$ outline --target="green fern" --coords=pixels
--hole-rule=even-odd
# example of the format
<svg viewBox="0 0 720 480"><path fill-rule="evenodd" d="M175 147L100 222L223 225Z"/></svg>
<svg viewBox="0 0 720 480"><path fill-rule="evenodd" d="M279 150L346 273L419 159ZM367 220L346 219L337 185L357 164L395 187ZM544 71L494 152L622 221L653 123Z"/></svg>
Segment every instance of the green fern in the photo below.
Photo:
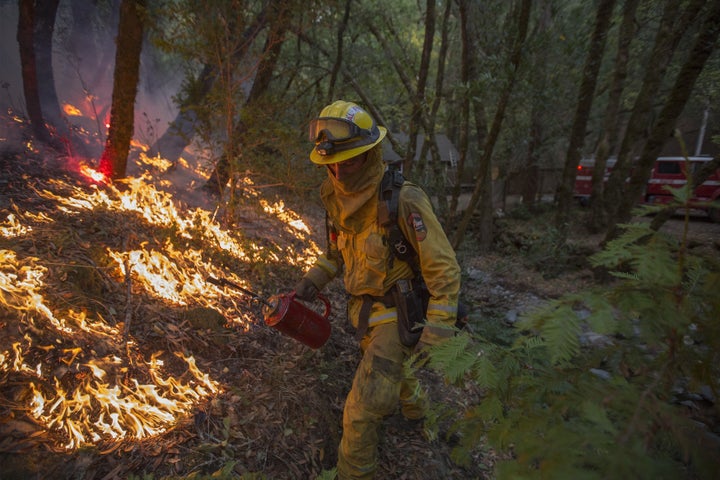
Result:
<svg viewBox="0 0 720 480"><path fill-rule="evenodd" d="M471 368L475 362L476 358L471 351L468 351L469 336L465 335L459 335L452 338L448 341L431 348L430 366L435 369L441 371L451 383L458 383Z"/></svg>

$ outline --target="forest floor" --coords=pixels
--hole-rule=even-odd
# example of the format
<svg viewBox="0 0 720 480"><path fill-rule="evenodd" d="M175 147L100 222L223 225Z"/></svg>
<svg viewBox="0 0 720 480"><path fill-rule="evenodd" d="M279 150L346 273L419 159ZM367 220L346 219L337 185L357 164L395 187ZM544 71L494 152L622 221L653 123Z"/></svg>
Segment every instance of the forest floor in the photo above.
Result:
<svg viewBox="0 0 720 480"><path fill-rule="evenodd" d="M179 305L147 295L125 278L114 276L102 263L103 252L129 242L162 248L171 229L154 227L136 216L91 210L79 216L68 213L50 193L67 198L74 187L89 191L82 177L44 159L22 152L4 151L0 157L0 223L13 216L32 228L0 237L0 251L11 251L29 267L32 257L46 265L45 286L37 291L55 313L72 306L92 315L128 321L127 308L132 298L132 325L124 324L134 342L118 345L85 335L74 337L47 327L31 307L17 305L9 288L0 291L0 365L0 480L23 479L205 478L232 478L313 479L334 467L341 431L342 409L360 353L344 315L344 295L340 281L333 282L326 293L332 305L332 335L322 348L313 350L256 321L245 329L228 323L215 309L202 305ZM68 388L82 382L92 354L123 353L147 361L153 352L181 352L194 356L198 368L220 385L216 393L204 396L164 431L139 440L98 438L72 450L61 447L67 436L33 417L29 405L30 383L52 387L50 380L32 372L30 357L46 365L55 360L53 373ZM589 235L579 223L572 228L568 253L560 257L549 246L547 212L533 215L508 215L497 220L493 254L480 255L475 251L472 229L458 255L463 271L463 298L471 307L470 330L492 331L498 340L512 336L512 325L521 314L546 300L591 286L594 280L586 258L597 250L601 237ZM470 463L461 466L452 461L453 437L448 433L452 421L483 393L471 385L448 385L436 372L422 369L419 374L437 408L456 413L441 421L437 437L405 424L398 415L388 420L382 429L377 479L489 479L496 459L493 451L479 444ZM244 273L254 289L264 292L289 291L301 274L301 268L284 264L282 255L301 249L301 241L287 235L287 224L248 208L235 228L247 239L275 253L247 267ZM720 250L720 226L698 216L689 222L690 247ZM302 217L317 245L323 245L322 212L305 206ZM166 371L180 380L188 376L182 364L167 362ZM11 365L19 344L30 369ZM676 216L663 229L681 235L683 220ZM84 363L51 353L77 350ZM251 317L262 318L257 305L247 304ZM20 275L24 270L3 266L0 272ZM81 274L80 264L90 268L92 274ZM135 370L149 378L138 362Z"/></svg>

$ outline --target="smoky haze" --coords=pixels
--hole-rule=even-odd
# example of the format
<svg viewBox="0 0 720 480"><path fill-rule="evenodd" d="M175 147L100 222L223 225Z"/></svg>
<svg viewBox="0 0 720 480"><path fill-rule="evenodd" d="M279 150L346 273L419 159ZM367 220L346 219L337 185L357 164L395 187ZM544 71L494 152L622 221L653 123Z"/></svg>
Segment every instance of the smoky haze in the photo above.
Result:
<svg viewBox="0 0 720 480"><path fill-rule="evenodd" d="M40 94L45 121L56 123L49 112L60 110L62 127L69 126L87 142L87 154L97 158L102 151L107 132L105 124L109 121L112 96L113 73L119 2L112 2L115 6L95 7L92 2L76 1L60 1L53 34L52 55L53 76L58 105L54 107ZM171 98L177 93L183 76L180 66L159 68L158 55L149 42L144 42L141 61L140 79L135 107L134 139L143 144L151 144L164 133L177 111ZM0 87L0 105L4 115L6 111L26 118L20 59L17 38L18 6L16 1L0 0ZM13 142L12 132L2 133L6 142Z"/></svg>

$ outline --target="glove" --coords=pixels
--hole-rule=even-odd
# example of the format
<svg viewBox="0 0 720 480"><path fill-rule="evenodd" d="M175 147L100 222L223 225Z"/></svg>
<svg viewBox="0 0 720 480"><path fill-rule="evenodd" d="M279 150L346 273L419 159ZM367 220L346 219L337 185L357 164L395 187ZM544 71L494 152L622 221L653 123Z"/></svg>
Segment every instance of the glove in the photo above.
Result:
<svg viewBox="0 0 720 480"><path fill-rule="evenodd" d="M295 287L296 297L301 300L308 301L313 301L318 296L319 290L312 281L306 278L302 278Z"/></svg>

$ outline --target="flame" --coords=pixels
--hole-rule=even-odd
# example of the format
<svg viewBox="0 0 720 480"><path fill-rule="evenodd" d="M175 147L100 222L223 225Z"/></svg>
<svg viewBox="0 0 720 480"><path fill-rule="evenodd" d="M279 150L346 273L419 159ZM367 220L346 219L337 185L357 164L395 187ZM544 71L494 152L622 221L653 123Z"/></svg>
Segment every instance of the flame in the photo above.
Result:
<svg viewBox="0 0 720 480"><path fill-rule="evenodd" d="M103 183L107 183L107 177L101 172L90 167L86 165L80 165L80 171L83 175L96 182Z"/></svg>
<svg viewBox="0 0 720 480"><path fill-rule="evenodd" d="M81 383L70 390L56 376L53 380L54 391L46 391L34 382L30 383L31 398L29 408L31 415L49 430L59 431L68 440L64 447L70 449L105 439L143 438L164 432L182 416L187 414L199 399L220 391L219 384L197 368L193 357L176 354L187 363L192 380L184 383L163 375L161 371L162 363L155 358L148 362L149 376L153 383L143 383L133 378L128 386L119 376L128 369L118 357L108 357L104 362L118 372L113 382L101 382L108 374L102 364L91 359L84 361L88 354L82 347L59 349L60 361L75 372ZM68 313L68 319L58 318L46 305L39 291L45 269L36 265L37 258L18 260L16 253L0 249L0 302L5 306L33 317L33 322L47 321L61 333L76 334L80 331L92 333L94 337L104 336L110 344L121 334L116 328L97 322L90 322L81 314ZM25 356L27 352L38 351L27 336L24 343L16 342L12 344L12 352L0 352L0 371L21 373L42 379L44 371L53 370L39 362L35 368L28 366ZM57 348L52 345L39 350L52 350Z"/></svg>
<svg viewBox="0 0 720 480"><path fill-rule="evenodd" d="M69 116L82 116L82 112L79 109L72 105L68 103L64 103L63 106L63 111Z"/></svg>
<svg viewBox="0 0 720 480"><path fill-rule="evenodd" d="M148 166L150 166L161 172L165 172L171 169L173 166L172 162L160 156L159 154L154 157L147 156L145 152L147 150L146 148L144 152L140 153L139 158L140 162Z"/></svg>
<svg viewBox="0 0 720 480"><path fill-rule="evenodd" d="M197 403L222 390L219 383L197 367L194 356L177 353L151 352L149 361L133 338L122 330L122 323L110 324L98 313L70 308L61 309L52 302L52 287L48 285L49 269L42 258L22 254L13 248L0 248L0 306L21 318L26 332L51 332L52 340L34 338L28 333L21 338L0 337L0 373L11 373L27 380L26 412L47 430L58 434L65 449L75 449L88 444L145 438L171 430L182 417L189 415ZM225 277L237 284L248 284L239 275L220 270L203 250L181 244L184 240L212 246L237 262L253 265L260 259L269 262L281 261L300 266L312 263L320 250L311 240L297 252L290 246L284 251L275 245L271 248L243 238L241 232L226 229L215 220L215 213L199 208L181 212L171 194L155 187L147 174L108 185L91 167L81 167L81 173L98 183L77 186L60 179L47 180L44 188L31 187L43 199L54 202L57 212L72 217L83 218L92 211L132 213L151 225L173 233L174 240L155 241L151 239L126 248L106 248L107 257L113 262L106 271L117 283L127 283L135 295L143 295L179 306L203 306L215 309L236 326L248 329L253 320L242 308L235 296L204 280L209 276ZM0 245L20 245L16 240L31 239L55 220L44 213L22 212L18 208L0 223L0 236L13 240ZM273 204L260 200L263 210L287 223L289 232L303 240L311 232L298 216L281 202ZM186 373L177 379L167 372L170 361L176 370L184 366ZM91 347L102 343L104 356L99 357ZM158 156L152 163L162 169L163 161ZM7 376L0 375L0 386Z"/></svg>
<svg viewBox="0 0 720 480"><path fill-rule="evenodd" d="M164 378L160 370L161 363L155 360L148 362L151 378L156 383L141 383L136 379L131 379L129 385L118 382L113 384L102 382L107 373L96 364L90 363L83 365L90 368L91 375L85 377L80 387L70 392L55 378L55 393L46 395L34 382L30 383L31 394L30 411L33 417L48 428L61 430L69 440L63 447L70 449L109 438L115 440L127 438L140 439L166 432L181 416L187 415L200 398L219 391L218 383L211 380L196 367L194 358L177 355L187 363L192 380L186 384L171 377Z"/></svg>
<svg viewBox="0 0 720 480"><path fill-rule="evenodd" d="M308 234L311 233L309 229L298 215L290 211L285 209L284 202L281 201L271 205L265 200L261 198L260 203L266 213L273 214L286 223L298 231Z"/></svg>
<svg viewBox="0 0 720 480"><path fill-rule="evenodd" d="M28 226L21 225L18 221L14 214L10 213L4 222L0 223L0 234L7 238L12 238L16 237L23 236L32 230L32 227Z"/></svg>
<svg viewBox="0 0 720 480"><path fill-rule="evenodd" d="M148 151L149 150L149 146L133 138L132 138L130 143L132 147L134 147L140 149L143 153Z"/></svg>

